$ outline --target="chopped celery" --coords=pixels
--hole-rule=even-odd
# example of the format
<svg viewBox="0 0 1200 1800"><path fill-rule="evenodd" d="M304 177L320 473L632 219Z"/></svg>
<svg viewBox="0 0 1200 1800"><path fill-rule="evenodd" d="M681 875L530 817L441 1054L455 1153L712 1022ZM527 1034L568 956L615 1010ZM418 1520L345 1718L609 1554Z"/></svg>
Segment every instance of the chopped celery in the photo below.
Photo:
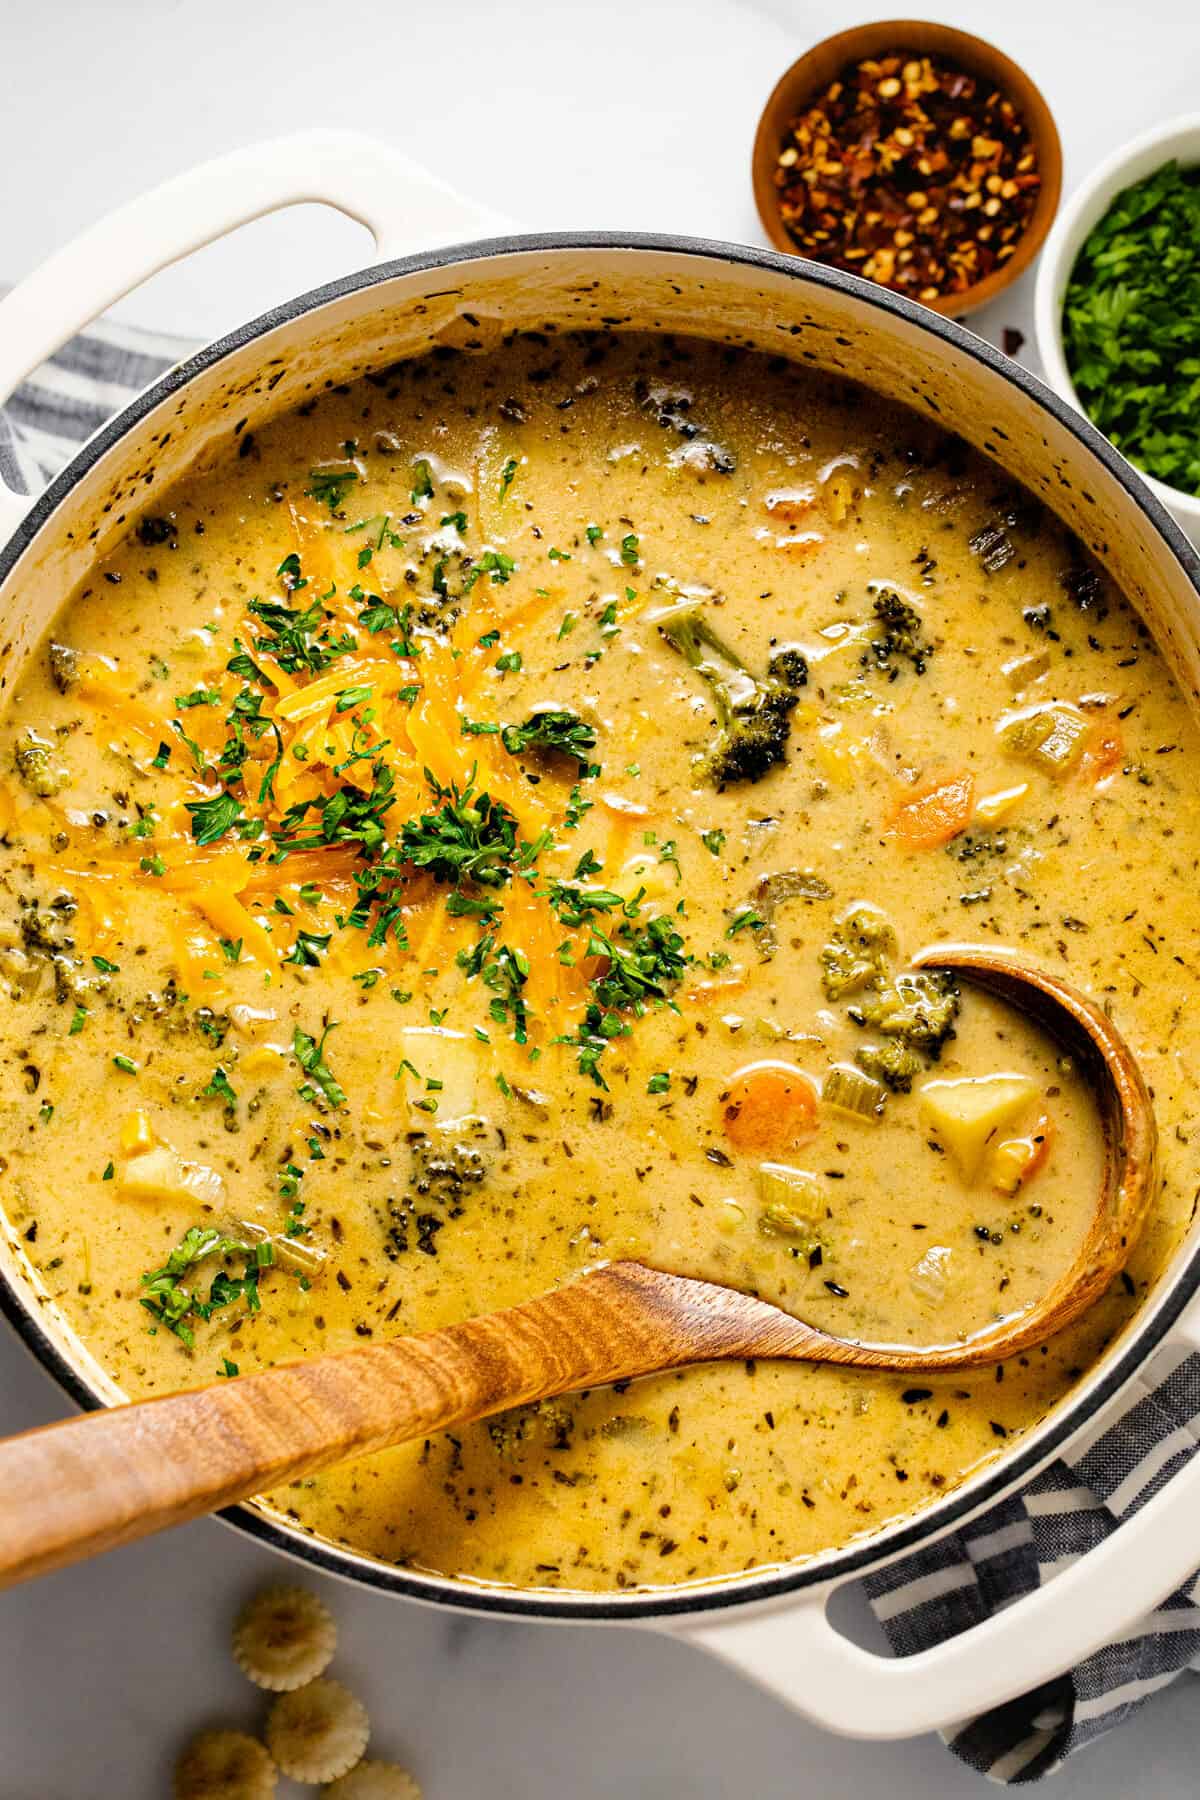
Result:
<svg viewBox="0 0 1200 1800"><path fill-rule="evenodd" d="M886 1099L886 1088L857 1069L846 1065L835 1065L825 1077L822 1086L822 1099L824 1103L861 1117L876 1119L882 1115Z"/></svg>

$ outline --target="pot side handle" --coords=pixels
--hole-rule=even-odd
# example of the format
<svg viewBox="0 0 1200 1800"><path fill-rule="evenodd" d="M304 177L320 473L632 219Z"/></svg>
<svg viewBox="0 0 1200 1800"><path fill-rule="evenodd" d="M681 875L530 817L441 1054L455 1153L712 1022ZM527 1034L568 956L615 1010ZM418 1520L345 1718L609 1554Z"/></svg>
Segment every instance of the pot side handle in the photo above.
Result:
<svg viewBox="0 0 1200 1800"><path fill-rule="evenodd" d="M672 1632L734 1666L808 1718L837 1733L863 1739L899 1739L951 1726L1013 1699L1050 1680L1131 1629L1193 1574L1200 1562L1200 1457L1198 1453L1105 1541L1042 1586L978 1626L915 1655L894 1659L863 1649L834 1629L825 1611L831 1589L745 1617L699 1616L670 1627ZM1171 1335L1192 1350L1200 1350L1200 1306L1194 1301Z"/></svg>
<svg viewBox="0 0 1200 1800"><path fill-rule="evenodd" d="M307 202L326 203L366 226L374 238L379 259L385 261L406 251L509 230L512 221L466 199L401 152L356 132L320 129L250 145L179 174L109 214L51 257L0 300L0 404L63 343L146 279L239 226L288 206ZM32 496L16 495L0 483L0 545L31 504Z"/></svg>

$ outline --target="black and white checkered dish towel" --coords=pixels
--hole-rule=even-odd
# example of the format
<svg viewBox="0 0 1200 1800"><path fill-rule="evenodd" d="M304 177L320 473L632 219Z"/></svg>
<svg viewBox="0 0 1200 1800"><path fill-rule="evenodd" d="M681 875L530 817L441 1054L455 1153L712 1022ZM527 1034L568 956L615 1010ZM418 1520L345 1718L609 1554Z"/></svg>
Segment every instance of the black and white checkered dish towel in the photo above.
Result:
<svg viewBox="0 0 1200 1800"><path fill-rule="evenodd" d="M956 1533L868 1578L865 1590L896 1654L911 1655L971 1627L1051 1578L1105 1538L1193 1456L1200 1441L1200 1355L1162 1349L1130 1389L1123 1411L1102 1433L1036 1478L1019 1498L1007 1500ZM956 1756L1001 1784L1034 1782L1118 1724L1186 1669L1200 1669L1200 1580L1197 1575L1126 1635L1034 1693L956 1727L945 1736ZM104 322L69 343L0 413L0 476L22 491L35 492L108 417L191 348L180 340Z"/></svg>

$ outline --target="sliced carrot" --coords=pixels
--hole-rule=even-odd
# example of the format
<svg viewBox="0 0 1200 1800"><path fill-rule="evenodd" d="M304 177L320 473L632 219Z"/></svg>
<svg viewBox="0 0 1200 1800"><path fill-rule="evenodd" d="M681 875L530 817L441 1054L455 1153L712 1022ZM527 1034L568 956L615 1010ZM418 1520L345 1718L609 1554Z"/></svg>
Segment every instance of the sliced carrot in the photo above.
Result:
<svg viewBox="0 0 1200 1800"><path fill-rule="evenodd" d="M732 998L744 992L749 985L749 974L742 973L718 980L705 980L681 991L678 997L683 1003L706 1007L725 999Z"/></svg>
<svg viewBox="0 0 1200 1800"><path fill-rule="evenodd" d="M947 777L939 777L899 799L885 818L884 827L908 850L927 850L943 845L966 829L973 815L975 799L975 777L966 771Z"/></svg>
<svg viewBox="0 0 1200 1800"><path fill-rule="evenodd" d="M814 1082L801 1070L792 1064L779 1061L762 1061L740 1069L719 1096L725 1135L739 1152L765 1156L788 1154L802 1148L817 1131L818 1098Z"/></svg>
<svg viewBox="0 0 1200 1800"><path fill-rule="evenodd" d="M1123 737L1119 727L1115 725L1105 729L1098 735L1084 752L1079 763L1079 776L1091 785L1097 786L1110 778L1122 766L1125 756Z"/></svg>

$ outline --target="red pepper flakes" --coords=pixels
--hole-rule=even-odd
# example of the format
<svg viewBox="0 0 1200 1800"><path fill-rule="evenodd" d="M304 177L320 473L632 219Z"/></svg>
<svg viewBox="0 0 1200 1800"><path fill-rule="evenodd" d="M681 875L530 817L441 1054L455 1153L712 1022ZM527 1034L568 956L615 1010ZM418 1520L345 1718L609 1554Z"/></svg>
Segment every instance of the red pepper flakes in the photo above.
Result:
<svg viewBox="0 0 1200 1800"><path fill-rule="evenodd" d="M1022 115L1008 96L952 63L899 50L849 66L808 109L791 121L774 171L782 219L799 252L928 302L972 288L1012 256L1034 210L1041 182L1036 150Z"/></svg>

